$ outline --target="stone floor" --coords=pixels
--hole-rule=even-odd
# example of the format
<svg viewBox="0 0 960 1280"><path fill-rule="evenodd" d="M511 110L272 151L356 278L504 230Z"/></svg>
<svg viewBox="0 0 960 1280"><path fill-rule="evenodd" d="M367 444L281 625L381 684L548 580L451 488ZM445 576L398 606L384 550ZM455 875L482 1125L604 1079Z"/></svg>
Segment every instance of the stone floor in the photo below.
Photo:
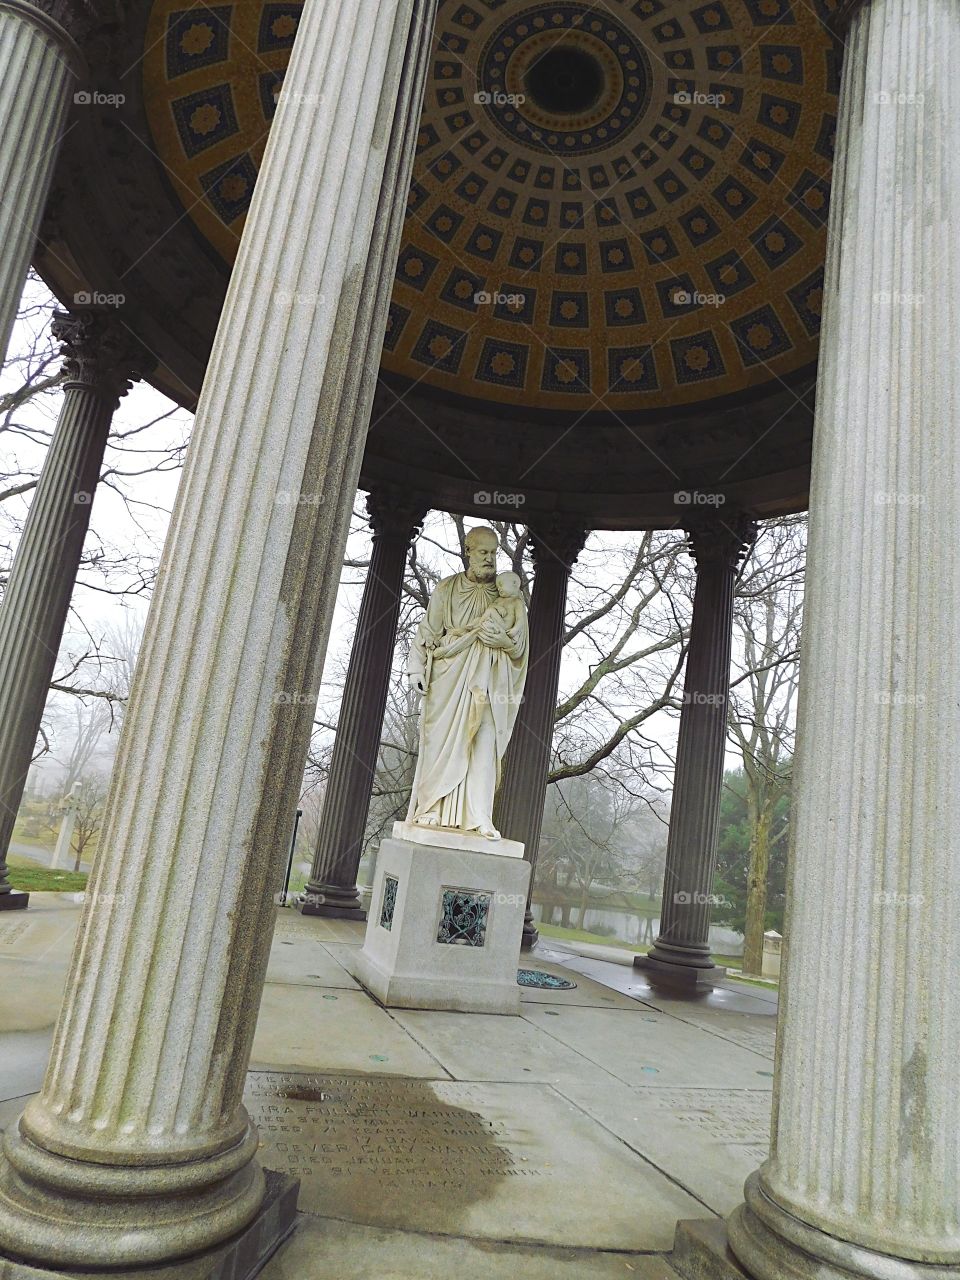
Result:
<svg viewBox="0 0 960 1280"><path fill-rule="evenodd" d="M277 928L248 1079L247 1104L260 1128L262 1164L299 1175L301 1223L262 1274L269 1280L432 1280L436 1277L604 1280L611 1276L669 1280L676 1276L667 1259L677 1219L723 1216L740 1202L743 1179L766 1155L777 997L767 990L733 982L694 1002L654 993L638 970L543 943L524 964L577 982L574 990L523 989L521 1017L383 1009L361 990L341 962L362 940L362 925L303 918L285 909ZM78 916L77 904L55 895L34 895L29 911L0 924L0 1128L11 1122L40 1083Z"/></svg>

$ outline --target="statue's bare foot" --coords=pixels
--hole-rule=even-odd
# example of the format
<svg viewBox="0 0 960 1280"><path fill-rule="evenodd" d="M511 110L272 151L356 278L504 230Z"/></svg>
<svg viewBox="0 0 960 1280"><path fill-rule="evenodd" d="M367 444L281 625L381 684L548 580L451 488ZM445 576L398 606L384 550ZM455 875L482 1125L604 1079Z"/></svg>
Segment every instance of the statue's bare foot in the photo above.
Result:
<svg viewBox="0 0 960 1280"><path fill-rule="evenodd" d="M429 813L415 819L415 825L419 825L427 827L439 827L440 823L436 814Z"/></svg>
<svg viewBox="0 0 960 1280"><path fill-rule="evenodd" d="M478 834L483 837L493 840L499 840L502 834L490 825L481 825L478 829Z"/></svg>

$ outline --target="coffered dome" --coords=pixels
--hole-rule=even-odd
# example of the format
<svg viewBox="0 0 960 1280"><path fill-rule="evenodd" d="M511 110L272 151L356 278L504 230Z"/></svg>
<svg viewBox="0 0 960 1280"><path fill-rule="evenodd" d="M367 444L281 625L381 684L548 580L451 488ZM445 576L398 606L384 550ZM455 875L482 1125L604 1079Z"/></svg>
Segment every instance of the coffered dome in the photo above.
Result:
<svg viewBox="0 0 960 1280"><path fill-rule="evenodd" d="M833 4L778 0L611 0L601 7L574 0L441 0L382 364L383 381L368 450L371 474L415 466L450 497L484 476L468 443L482 427L502 454L509 437L516 484L519 469L544 502L549 491L601 492L613 501L671 491L689 481L737 486L771 508L802 504L808 455L838 81L837 47L826 26ZM251 0L187 7L182 0L153 0L131 24L126 41L142 43L136 74L138 122L173 224L163 238L200 272L211 300L235 258L302 5ZM193 342L187 328L165 325L162 383L195 391L213 329L205 318ZM160 255L137 301L156 316ZM323 111L323 85L303 108Z"/></svg>

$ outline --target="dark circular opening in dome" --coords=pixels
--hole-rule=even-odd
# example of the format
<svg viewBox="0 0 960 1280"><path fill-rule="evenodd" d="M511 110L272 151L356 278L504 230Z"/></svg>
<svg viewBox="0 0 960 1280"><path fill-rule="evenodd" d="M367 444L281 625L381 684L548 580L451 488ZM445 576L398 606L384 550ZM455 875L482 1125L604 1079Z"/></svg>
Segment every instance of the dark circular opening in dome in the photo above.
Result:
<svg viewBox="0 0 960 1280"><path fill-rule="evenodd" d="M555 46L547 51L529 67L524 78L524 86L528 95L540 109L553 114L580 114L592 107L599 98L604 86L603 70L598 60L586 51L570 46Z"/></svg>

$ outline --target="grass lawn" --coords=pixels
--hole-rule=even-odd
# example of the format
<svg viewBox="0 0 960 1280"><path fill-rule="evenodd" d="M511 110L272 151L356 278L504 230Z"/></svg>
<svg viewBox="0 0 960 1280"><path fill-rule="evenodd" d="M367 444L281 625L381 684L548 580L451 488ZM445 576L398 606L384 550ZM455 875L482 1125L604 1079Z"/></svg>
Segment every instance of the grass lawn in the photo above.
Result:
<svg viewBox="0 0 960 1280"><path fill-rule="evenodd" d="M77 872L67 869L52 870L38 866L26 859L12 855L8 858L9 880L13 888L31 892L77 892L85 889L88 877L87 872Z"/></svg>
<svg viewBox="0 0 960 1280"><path fill-rule="evenodd" d="M12 838L13 842L47 850L52 849L56 842L56 832L43 835L26 834L18 825L14 830Z"/></svg>

